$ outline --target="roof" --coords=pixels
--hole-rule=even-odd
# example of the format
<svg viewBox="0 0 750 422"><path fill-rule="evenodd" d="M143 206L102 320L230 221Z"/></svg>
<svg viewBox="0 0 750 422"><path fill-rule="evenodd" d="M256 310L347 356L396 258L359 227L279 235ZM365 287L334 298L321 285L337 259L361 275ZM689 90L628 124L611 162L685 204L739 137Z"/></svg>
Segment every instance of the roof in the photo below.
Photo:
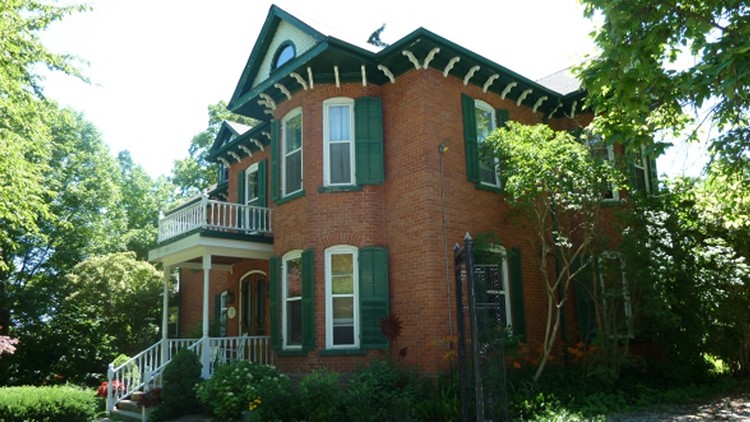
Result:
<svg viewBox="0 0 750 422"><path fill-rule="evenodd" d="M567 68L551 74L537 80L536 82L561 94L566 95L576 91L579 91L581 86L581 81L574 76L571 71L571 68Z"/></svg>

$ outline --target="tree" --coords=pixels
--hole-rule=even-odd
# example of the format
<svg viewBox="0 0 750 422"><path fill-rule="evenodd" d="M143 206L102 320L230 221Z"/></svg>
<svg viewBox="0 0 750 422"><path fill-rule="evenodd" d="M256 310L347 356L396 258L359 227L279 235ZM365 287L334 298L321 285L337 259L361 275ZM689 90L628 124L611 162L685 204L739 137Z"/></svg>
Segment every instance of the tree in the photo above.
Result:
<svg viewBox="0 0 750 422"><path fill-rule="evenodd" d="M597 116L594 122L610 141L628 144L630 149L649 143L654 134L663 131L691 140L697 140L701 130L706 129L709 149L713 157L743 175L750 166L750 61L750 7L745 1L729 0L699 0L684 2L673 0L584 0L586 16L603 15L604 22L595 34L595 41L601 53L582 66L580 76L588 93L587 102ZM706 115L696 119L685 112L691 108Z"/></svg>
<svg viewBox="0 0 750 422"><path fill-rule="evenodd" d="M117 159L120 169L120 176L118 182L122 198L120 204L126 217L126 228L123 238L126 250L135 252L138 259L146 259L149 250L155 246L158 233L158 222L159 214L170 206L173 200L174 186L164 177L153 180L140 165L134 163L128 151L123 151L118 154Z"/></svg>
<svg viewBox="0 0 750 422"><path fill-rule="evenodd" d="M209 121L207 129L194 136L189 146L189 157L175 161L172 173L171 181L177 186L179 197L189 197L197 194L215 184L218 178L218 169L217 164L208 161L208 155L224 120L228 120L252 126L256 123L254 119L232 113L227 108L226 102L222 101L208 106Z"/></svg>
<svg viewBox="0 0 750 422"><path fill-rule="evenodd" d="M55 341L56 349L48 351L52 353L51 374L57 374L61 379L77 382L98 380L106 370L106 365L116 356L121 353L132 355L146 348L158 339L162 300L161 295L163 289L161 272L147 262L137 260L133 252L122 252L91 257L75 266L66 278L67 284L64 297L55 315L48 324L45 341Z"/></svg>
<svg viewBox="0 0 750 422"><path fill-rule="evenodd" d="M547 312L542 359L533 379L538 380L542 373L556 342L561 322L561 310L568 297L569 288L576 275L591 262L593 249L596 244L604 193L608 189L619 186L620 178L616 169L609 161L594 158L589 148L566 132L556 132L544 124L528 126L515 122L508 122L506 127L496 130L487 138L486 143L492 154L499 159L504 197L512 204L525 211L536 234L536 240L540 248L539 269L544 281L547 300ZM557 271L551 271L553 263Z"/></svg>
<svg viewBox="0 0 750 422"><path fill-rule="evenodd" d="M746 375L750 372L750 271L747 230L742 234L733 232L738 212L721 217L715 215L718 199L714 171L722 171L711 165L707 182L693 179L678 179L667 184L664 194L650 198L642 198L632 215L633 219L623 238L623 247L628 265L627 270L637 282L638 336L658 345L666 359L653 366L662 370L664 376L681 380L694 380L704 377L708 369L706 355L718 357L736 373ZM728 201L721 207L733 205L734 201ZM720 184L720 190L726 190L728 185Z"/></svg>
<svg viewBox="0 0 750 422"><path fill-rule="evenodd" d="M74 12L84 10L83 6L58 6L30 0L9 0L0 3L0 49L3 53L0 62L0 144L0 201L0 258L0 334L7 334L10 327L10 301L8 297L8 279L13 263L9 258L17 254L19 236L27 234L38 235L37 219L51 217L45 197L51 190L41 181L48 170L46 163L49 151L50 133L45 120L51 107L43 98L39 75L34 70L39 65L80 77L80 73L71 63L72 57L51 52L40 43L37 33L56 21Z"/></svg>

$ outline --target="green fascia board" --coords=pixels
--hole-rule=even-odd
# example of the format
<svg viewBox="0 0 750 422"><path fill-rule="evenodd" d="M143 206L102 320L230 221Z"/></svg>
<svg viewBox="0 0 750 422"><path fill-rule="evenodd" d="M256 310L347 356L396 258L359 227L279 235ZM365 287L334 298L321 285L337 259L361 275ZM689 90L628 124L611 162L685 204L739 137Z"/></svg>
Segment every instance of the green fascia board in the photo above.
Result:
<svg viewBox="0 0 750 422"><path fill-rule="evenodd" d="M260 148L254 143L250 141L252 138L258 139L264 147L264 148L270 144L270 140L261 133L264 131L269 131L270 129L268 122L261 122L243 134L234 139L229 143L224 145L217 149L212 148L209 152L207 159L212 162L218 162L218 157L223 157L229 161L228 152L231 151L239 155L245 154L245 152L241 150L240 145L243 145L254 152L258 151Z"/></svg>
<svg viewBox="0 0 750 422"><path fill-rule="evenodd" d="M217 184L215 188L208 192L209 197L217 195L223 193L228 193L228 180L222 182Z"/></svg>
<svg viewBox="0 0 750 422"><path fill-rule="evenodd" d="M430 63L430 67L441 71L452 57L457 56L462 58L454 67L449 75L461 78L476 64L481 67L470 80L472 84L482 87L489 76L496 73L500 76L488 90L500 94L509 82L518 83L506 97L515 101L527 89L533 89L523 102L531 108L542 95L549 97L538 109L547 114L562 104L562 110L584 97L586 92L580 90L564 95L556 92L509 69L421 27L377 53L372 52L339 39L322 34L285 12L273 6L240 81L228 106L231 111L262 120L270 119L263 112L263 107L254 103L259 94L264 92L278 102L286 99L273 85L281 82L293 93L303 88L288 75L294 71L305 76L307 66L313 68L315 83L329 83L333 80L332 64L336 64L341 68L359 68L362 64L366 65L368 82L381 86L389 81L381 71L377 69L377 64L383 64L397 77L415 67L401 52L410 49L421 62L432 48L439 47L440 51ZM271 74L269 78L250 90L245 91L245 84L253 79L257 73L257 67L265 54L279 19L284 19L313 36L319 43L310 50ZM340 82L350 82L361 77L358 72L341 72ZM331 72L322 74L315 72L321 68L331 67Z"/></svg>
<svg viewBox="0 0 750 422"><path fill-rule="evenodd" d="M229 138L233 135L239 135L230 127L226 121L223 121L215 139L209 151L212 151L217 149L223 144L225 140Z"/></svg>
<svg viewBox="0 0 750 422"><path fill-rule="evenodd" d="M259 35L246 64L230 101L230 109L232 109L232 104L243 96L247 84L252 84L273 38L276 30L282 20L287 22L309 35L318 42L324 41L326 36L295 17L291 15L275 5L272 5L267 16Z"/></svg>

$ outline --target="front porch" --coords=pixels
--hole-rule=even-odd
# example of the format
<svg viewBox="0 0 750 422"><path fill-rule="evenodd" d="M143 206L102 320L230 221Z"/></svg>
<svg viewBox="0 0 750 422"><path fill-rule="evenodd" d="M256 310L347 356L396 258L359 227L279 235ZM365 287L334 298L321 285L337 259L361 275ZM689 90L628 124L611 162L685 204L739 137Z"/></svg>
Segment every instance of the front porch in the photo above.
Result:
<svg viewBox="0 0 750 422"><path fill-rule="evenodd" d="M273 252L272 209L214 200L203 195L175 208L159 219L158 246L149 252L149 261L162 264L164 277L163 289L162 340L116 367L111 363L108 370L107 413L116 411L117 404L130 398L133 392L161 386L161 374L178 350L185 348L194 351L202 364L202 379L211 378L217 366L236 360L242 360L262 364L272 364L270 338L264 328L265 302L263 294L267 291L268 261ZM191 296L191 308L185 310L196 325L195 330L189 333L181 332L183 338L168 338L170 285L174 273L179 274L180 298Z"/></svg>

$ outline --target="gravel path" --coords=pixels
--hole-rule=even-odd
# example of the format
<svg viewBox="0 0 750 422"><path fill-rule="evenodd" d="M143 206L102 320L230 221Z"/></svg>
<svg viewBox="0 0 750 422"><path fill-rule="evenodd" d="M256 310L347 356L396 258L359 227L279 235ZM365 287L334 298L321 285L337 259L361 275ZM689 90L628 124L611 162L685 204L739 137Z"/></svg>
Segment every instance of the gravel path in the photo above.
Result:
<svg viewBox="0 0 750 422"><path fill-rule="evenodd" d="M735 392L727 396L719 397L699 403L666 406L647 411L617 414L607 417L607 421L618 422L640 422L663 421L689 422L698 421L750 421L750 391L745 390Z"/></svg>

